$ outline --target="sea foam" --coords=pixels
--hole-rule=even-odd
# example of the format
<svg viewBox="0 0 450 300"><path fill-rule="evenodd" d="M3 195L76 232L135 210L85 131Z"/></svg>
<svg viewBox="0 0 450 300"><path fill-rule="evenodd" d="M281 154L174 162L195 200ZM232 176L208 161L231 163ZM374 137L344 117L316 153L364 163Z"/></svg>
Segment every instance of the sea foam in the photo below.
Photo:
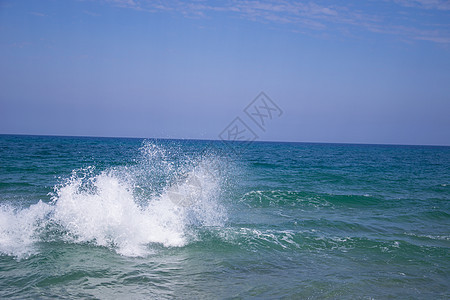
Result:
<svg viewBox="0 0 450 300"><path fill-rule="evenodd" d="M18 258L25 258L33 254L37 251L35 244L39 239L39 231L46 226L45 225L48 220L48 216L51 211L51 206L40 201L36 204L32 205L28 208L22 209L16 209L8 205L0 205L0 253L17 257Z"/></svg>

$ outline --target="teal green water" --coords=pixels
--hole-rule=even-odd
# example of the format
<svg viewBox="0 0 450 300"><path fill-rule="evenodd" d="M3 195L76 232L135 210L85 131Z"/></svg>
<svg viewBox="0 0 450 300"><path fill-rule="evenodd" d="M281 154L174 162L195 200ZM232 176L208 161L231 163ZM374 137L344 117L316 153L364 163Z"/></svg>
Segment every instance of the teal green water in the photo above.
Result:
<svg viewBox="0 0 450 300"><path fill-rule="evenodd" d="M21 136L0 135L0 298L191 298L283 298L382 299L386 298L449 299L450 293L450 147L278 143L226 144L205 141Z"/></svg>

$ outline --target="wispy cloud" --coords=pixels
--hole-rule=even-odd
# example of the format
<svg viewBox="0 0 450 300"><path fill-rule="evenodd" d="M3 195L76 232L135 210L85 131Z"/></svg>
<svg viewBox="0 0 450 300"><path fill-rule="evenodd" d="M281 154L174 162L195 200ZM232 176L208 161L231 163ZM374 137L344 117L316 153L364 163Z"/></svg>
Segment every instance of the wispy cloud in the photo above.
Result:
<svg viewBox="0 0 450 300"><path fill-rule="evenodd" d="M83 10L83 13L93 17L97 17L101 15L100 14L90 11L85 10L84 12Z"/></svg>
<svg viewBox="0 0 450 300"><path fill-rule="evenodd" d="M31 12L28 13L35 16L43 17L47 16L46 14L38 12L33 11Z"/></svg>
<svg viewBox="0 0 450 300"><path fill-rule="evenodd" d="M29 42L16 42L14 43L13 43L7 46L15 48L17 48L21 49L29 46L33 44Z"/></svg>
<svg viewBox="0 0 450 300"><path fill-rule="evenodd" d="M450 10L450 1L438 0L395 0L393 1L401 5L409 7L415 7L427 9L448 10Z"/></svg>
<svg viewBox="0 0 450 300"><path fill-rule="evenodd" d="M357 35L365 31L384 35L397 36L402 40L420 40L443 44L450 44L450 1L436 0L392 0L380 1L376 4L363 1L341 3L337 4L324 2L318 3L303 1L248 0L204 1L200 0L194 1L169 0L165 1L131 0L102 0L113 5L152 12L163 11L177 12L190 17L212 17L216 14L223 13L256 22L279 24L290 24L293 31L327 31L331 34L344 34ZM448 17L446 23L441 16L432 24L422 22L417 17L417 9L426 10L429 16L435 11ZM368 4L381 6L389 2L393 4L389 8L389 12L382 9L372 10Z"/></svg>

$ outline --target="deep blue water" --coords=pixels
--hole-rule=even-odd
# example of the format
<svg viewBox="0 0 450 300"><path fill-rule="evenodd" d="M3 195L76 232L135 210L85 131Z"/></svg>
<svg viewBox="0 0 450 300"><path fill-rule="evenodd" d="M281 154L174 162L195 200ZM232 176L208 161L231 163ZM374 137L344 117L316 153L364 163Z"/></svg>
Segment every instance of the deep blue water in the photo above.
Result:
<svg viewBox="0 0 450 300"><path fill-rule="evenodd" d="M378 299L388 298L449 299L450 293L450 147L285 143L224 144L210 141L67 137L17 136L0 135L0 298L198 298L314 298Z"/></svg>

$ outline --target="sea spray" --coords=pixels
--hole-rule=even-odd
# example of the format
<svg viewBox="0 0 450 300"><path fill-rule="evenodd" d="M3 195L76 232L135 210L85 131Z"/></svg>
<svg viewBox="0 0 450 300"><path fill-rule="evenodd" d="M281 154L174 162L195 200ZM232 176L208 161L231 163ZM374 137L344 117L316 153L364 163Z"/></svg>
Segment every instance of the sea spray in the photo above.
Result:
<svg viewBox="0 0 450 300"><path fill-rule="evenodd" d="M92 242L100 246L115 247L120 254L135 256L145 254L145 245L149 243L160 243L166 246L181 246L185 244L184 233L183 211L171 203L157 199L151 201L146 208L140 207L134 200L131 187L114 176L112 172L103 172L92 179L94 191L85 191L81 189L83 182L75 179L69 184L57 189L57 195L54 201L55 208L53 218L55 222L63 226L70 234L75 242Z"/></svg>
<svg viewBox="0 0 450 300"><path fill-rule="evenodd" d="M55 186L52 201L48 204L41 202L22 210L15 210L5 207L1 207L0 251L4 254L23 257L38 252L34 244L43 239L39 236L48 236L48 231L61 233L55 238L71 243L88 243L109 248L124 256L145 256L152 252L151 244L160 244L166 247L179 247L185 245L196 236L196 227L201 226L222 226L226 219L226 210L220 202L221 179L217 171L218 158L211 155L196 157L190 157L177 152L167 152L164 148L145 141L140 150L140 156L130 165L115 167L98 172L94 165L73 171L70 177Z"/></svg>
<svg viewBox="0 0 450 300"><path fill-rule="evenodd" d="M8 205L0 205L0 253L3 254L14 256L19 259L26 258L38 251L35 246L35 242L39 241L39 234L45 227L48 221L48 217L52 210L51 206L40 201L38 203L30 206L29 208L21 209L14 208Z"/></svg>

